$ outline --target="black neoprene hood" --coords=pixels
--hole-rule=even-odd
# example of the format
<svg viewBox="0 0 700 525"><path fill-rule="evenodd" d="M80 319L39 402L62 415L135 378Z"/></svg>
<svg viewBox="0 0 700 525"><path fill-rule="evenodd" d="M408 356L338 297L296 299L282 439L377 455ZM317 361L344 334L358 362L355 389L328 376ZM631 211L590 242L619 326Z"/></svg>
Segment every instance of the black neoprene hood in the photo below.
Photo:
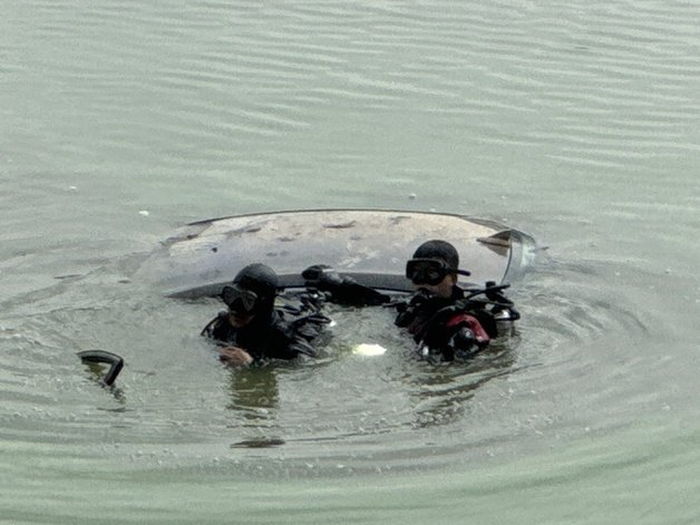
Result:
<svg viewBox="0 0 700 525"><path fill-rule="evenodd" d="M436 259L445 262L451 270L457 270L459 266L459 256L457 251L451 243L443 240L430 240L420 245L413 254L414 259L420 258L423 259Z"/></svg>
<svg viewBox="0 0 700 525"><path fill-rule="evenodd" d="M267 265L260 263L254 263L244 267L234 278L233 283L237 284L241 288L255 292L260 297L269 298L274 296L279 285L279 280L277 274Z"/></svg>

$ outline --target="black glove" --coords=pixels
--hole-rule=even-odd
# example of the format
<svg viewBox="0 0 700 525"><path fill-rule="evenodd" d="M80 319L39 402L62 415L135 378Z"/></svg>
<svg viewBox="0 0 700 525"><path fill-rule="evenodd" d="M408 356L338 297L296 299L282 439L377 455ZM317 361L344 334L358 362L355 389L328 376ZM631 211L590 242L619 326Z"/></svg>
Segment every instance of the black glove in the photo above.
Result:
<svg viewBox="0 0 700 525"><path fill-rule="evenodd" d="M313 265L304 270L301 275L305 281L307 286L313 287L323 291L330 291L334 288L341 286L347 277L343 278L334 269L327 265L321 264Z"/></svg>
<svg viewBox="0 0 700 525"><path fill-rule="evenodd" d="M390 301L390 297L379 292L369 287L361 285L349 276L342 276L329 266L321 264L322 265L312 265L302 272L302 276L305 280L307 286L312 287L330 294L330 300L339 304L354 306L368 306L384 304Z"/></svg>

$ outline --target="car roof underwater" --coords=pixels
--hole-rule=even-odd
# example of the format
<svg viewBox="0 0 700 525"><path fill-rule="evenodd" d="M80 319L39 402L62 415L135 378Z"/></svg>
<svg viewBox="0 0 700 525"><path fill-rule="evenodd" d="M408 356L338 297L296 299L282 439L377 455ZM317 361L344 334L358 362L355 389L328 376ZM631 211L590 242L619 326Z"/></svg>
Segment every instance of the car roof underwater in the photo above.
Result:
<svg viewBox="0 0 700 525"><path fill-rule="evenodd" d="M466 286L481 286L488 280L499 284L517 279L532 262L537 245L531 236L498 223L455 214L373 209L326 209L247 214L199 221L184 226L147 258L136 273L136 278L154 283L168 296L191 298L218 294L223 286L229 283L240 269L253 262L264 262L279 274L281 285L286 288L301 287L305 284L300 273L312 264L326 264L368 286L389 291L408 292L414 290L411 282L405 278L405 264L419 245L430 239L442 239L454 244L460 256L460 268L472 272L468 278L460 277L460 284Z"/></svg>

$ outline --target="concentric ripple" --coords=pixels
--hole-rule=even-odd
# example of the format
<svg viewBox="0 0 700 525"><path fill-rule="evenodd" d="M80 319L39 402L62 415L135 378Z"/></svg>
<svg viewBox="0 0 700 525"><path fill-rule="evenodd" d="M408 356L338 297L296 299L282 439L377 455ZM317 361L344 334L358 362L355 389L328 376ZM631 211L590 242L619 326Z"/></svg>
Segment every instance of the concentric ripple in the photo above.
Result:
<svg viewBox="0 0 700 525"><path fill-rule="evenodd" d="M586 419L602 420L593 413L600 402L613 410L618 401L639 395L635 382L613 389L602 388L610 373L603 370L601 351L613 341L650 336L638 314L626 309L623 299L613 303L592 286L598 272L593 266L545 264L514 294L524 316L514 337L498 341L471 362L437 366L415 359L410 339L394 326L391 308L352 309L329 306L334 322L331 339L318 360L246 370L230 370L219 364L209 343L200 338L197 331L221 308L216 300L183 301L165 298L134 283L99 284L93 275L57 289L57 295L45 294L34 307L39 311L49 304L81 304L80 308L65 307L12 319L0 332L2 393L8 408L2 420L2 437L16 442L59 443L75 447L95 447L108 456L128 458L131 465L166 461L172 466L234 462L239 469L273 477L277 468L313 476L343 468L354 472L383 470L432 469L537 446L565 435L578 435L590 427ZM98 347L123 355L127 364L114 389L100 388L93 373L78 361L75 351ZM387 349L383 355L365 356L352 352L361 343L377 344ZM577 397L563 404L548 395L574 391ZM586 348L590 355L573 359L572 349Z"/></svg>

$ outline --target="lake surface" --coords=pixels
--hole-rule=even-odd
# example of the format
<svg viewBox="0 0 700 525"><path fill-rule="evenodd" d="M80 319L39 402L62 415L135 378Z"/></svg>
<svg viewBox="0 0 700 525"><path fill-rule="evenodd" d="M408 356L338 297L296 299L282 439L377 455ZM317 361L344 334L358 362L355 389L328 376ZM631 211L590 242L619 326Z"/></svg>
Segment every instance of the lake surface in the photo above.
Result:
<svg viewBox="0 0 700 525"><path fill-rule="evenodd" d="M3 6L0 28L0 467L0 523L645 523L700 523L699 244L700 212L700 3L683 1L463 2L116 2L27 0ZM523 314L517 338L498 344L468 365L436 367L409 358L410 346L391 326L390 312L338 310L333 314L352 330L338 333L322 359L312 363L243 371L223 369L198 331L220 307L215 300L182 301L165 298L159 289L132 278L142 261L177 228L188 221L239 213L326 207L361 207L452 212L496 220L532 234L546 251L510 293ZM100 347L123 355L127 363L115 391L102 390L74 352ZM360 357L351 351L360 342L380 343L390 350L382 356Z"/></svg>

